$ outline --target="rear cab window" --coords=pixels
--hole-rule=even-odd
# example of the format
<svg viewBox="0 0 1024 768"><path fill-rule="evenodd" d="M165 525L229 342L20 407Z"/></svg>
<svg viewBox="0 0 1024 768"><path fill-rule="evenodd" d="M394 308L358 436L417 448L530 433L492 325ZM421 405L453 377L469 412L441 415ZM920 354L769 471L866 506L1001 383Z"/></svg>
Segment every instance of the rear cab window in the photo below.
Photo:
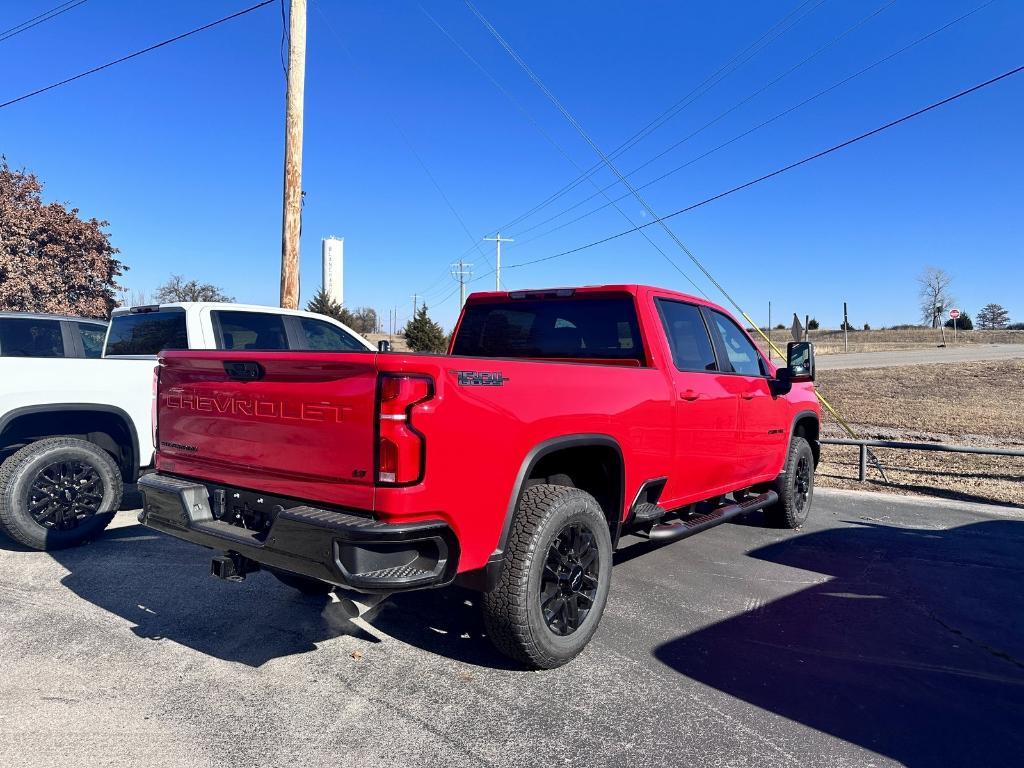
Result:
<svg viewBox="0 0 1024 768"><path fill-rule="evenodd" d="M65 348L60 320L29 318L0 318L0 357L31 357L60 358L65 356Z"/></svg>
<svg viewBox="0 0 1024 768"><path fill-rule="evenodd" d="M637 319L634 300L631 295L597 296L578 295L511 298L506 301L485 301L468 305L458 330L452 352L460 356L580 360L588 362L603 362L644 366L646 359Z"/></svg>
<svg viewBox="0 0 1024 768"><path fill-rule="evenodd" d="M155 311L133 312L114 315L111 322L104 354L110 356L156 356L163 350L188 349L188 340L185 311L180 308L168 308Z"/></svg>

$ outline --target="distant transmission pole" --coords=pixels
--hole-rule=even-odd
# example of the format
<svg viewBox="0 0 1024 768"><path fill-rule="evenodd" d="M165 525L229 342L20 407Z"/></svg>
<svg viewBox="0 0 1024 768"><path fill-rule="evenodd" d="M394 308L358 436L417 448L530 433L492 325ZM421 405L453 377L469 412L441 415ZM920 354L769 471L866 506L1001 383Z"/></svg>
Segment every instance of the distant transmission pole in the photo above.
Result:
<svg viewBox="0 0 1024 768"><path fill-rule="evenodd" d="M419 295L414 293L411 297L413 300L413 317L415 317L418 309L418 299Z"/></svg>
<svg viewBox="0 0 1024 768"><path fill-rule="evenodd" d="M499 231L495 237L486 237L482 240L496 242L496 260L495 283L495 290L500 291L501 257L501 246L502 242L514 242L514 239L510 238L502 238Z"/></svg>
<svg viewBox="0 0 1024 768"><path fill-rule="evenodd" d="M472 264L466 263L461 258L458 262L451 265L451 273L454 279L459 283L460 289L460 309L464 306L466 297L465 288L467 278L472 274Z"/></svg>

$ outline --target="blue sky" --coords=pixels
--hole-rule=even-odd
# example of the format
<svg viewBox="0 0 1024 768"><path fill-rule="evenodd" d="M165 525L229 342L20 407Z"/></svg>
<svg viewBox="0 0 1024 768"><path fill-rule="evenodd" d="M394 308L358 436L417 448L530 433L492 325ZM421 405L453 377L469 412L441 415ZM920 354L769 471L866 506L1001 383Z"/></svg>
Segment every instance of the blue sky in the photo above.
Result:
<svg viewBox="0 0 1024 768"><path fill-rule="evenodd" d="M423 2L425 9L524 107L527 117L411 2L309 0L302 278L303 302L320 286L320 237L334 233L346 238L346 303L410 314L413 292L424 293L435 317L450 328L459 307L447 266L497 227L519 216L579 175L533 121L581 167L593 165L596 156L461 2ZM278 298L284 89L280 10L276 3L205 33L0 111L0 150L12 165L33 169L46 184L46 194L105 220L126 264L125 286L150 292L173 271L218 284L241 301L276 304ZM1023 135L1024 73L834 155L672 220L672 228L756 319L765 320L769 298L780 321L806 312L835 327L846 299L853 323L892 324L917 320L915 275L931 264L952 272L958 304L970 312L993 300L1024 321ZM606 151L617 146L746 49L801 2L500 2L480 0L478 7ZM654 211L670 212L779 167L1021 64L1024 3L998 0L965 20L789 115L644 190ZM978 6L983 0L812 1L800 21L616 161L629 171L746 98L875 11L882 10L764 92L635 175L637 184L652 180ZM246 0L183 0L173 3L92 0L0 45L0 102L246 7ZM642 281L692 292L692 288L642 237L634 234L570 256L502 273L507 288ZM522 242L573 216L520 232L595 193L588 182L505 232L521 241L504 247L506 265L547 256L627 228L624 218L611 207L530 243ZM0 4L0 29L57 5L55 0ZM664 234L649 227L650 236L717 301L718 297ZM467 255L479 276L493 268L493 243ZM418 154L473 236L471 240L416 158ZM619 203L635 222L646 216L637 200ZM614 179L606 170L593 177L603 187ZM576 215L604 202L597 198L575 209ZM492 289L490 276L470 288Z"/></svg>

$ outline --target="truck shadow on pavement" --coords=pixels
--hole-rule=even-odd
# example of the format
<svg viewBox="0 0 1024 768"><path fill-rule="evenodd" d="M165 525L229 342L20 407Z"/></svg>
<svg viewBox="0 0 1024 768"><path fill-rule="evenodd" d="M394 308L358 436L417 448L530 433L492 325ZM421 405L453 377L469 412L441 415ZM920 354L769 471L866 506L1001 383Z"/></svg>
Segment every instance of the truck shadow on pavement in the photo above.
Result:
<svg viewBox="0 0 1024 768"><path fill-rule="evenodd" d="M211 578L208 571L211 552L157 533L138 525L113 528L88 545L49 553L53 558L69 571L61 583L80 597L132 623L131 631L143 639L172 641L214 657L258 667L272 659L315 650L316 644L343 635L352 635L371 642L378 641L351 621L343 606L327 597L308 597L278 582L270 573L255 573L242 583L228 583Z"/></svg>
<svg viewBox="0 0 1024 768"><path fill-rule="evenodd" d="M343 604L326 597L305 596L264 572L252 574L241 584L211 579L208 566L213 552L152 531L140 525L113 527L89 545L48 553L69 571L61 583L76 595L131 622L131 631L143 639L171 641L217 658L258 667L273 659L315 650L318 644L346 634L374 644L380 640L354 622ZM479 596L456 586L442 589L392 595L362 616L372 627L399 640L429 652L489 668L520 669L495 650L486 637L478 604Z"/></svg>
<svg viewBox="0 0 1024 768"><path fill-rule="evenodd" d="M1024 521L992 520L944 530L917 529L858 523L793 537L751 552L751 556L785 566L830 575L831 579L656 647L654 657L680 673L761 708L912 766L996 765L1015 762L1024 751L1024 729L1020 729L1024 689Z"/></svg>

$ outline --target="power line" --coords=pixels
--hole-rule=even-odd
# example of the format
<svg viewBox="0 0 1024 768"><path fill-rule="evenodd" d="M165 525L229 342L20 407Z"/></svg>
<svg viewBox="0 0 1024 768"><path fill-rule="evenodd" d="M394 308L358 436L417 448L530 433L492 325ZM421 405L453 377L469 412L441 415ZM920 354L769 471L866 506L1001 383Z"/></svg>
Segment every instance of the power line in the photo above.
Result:
<svg viewBox="0 0 1024 768"><path fill-rule="evenodd" d="M490 22L477 9L471 0L463 0L466 4L496 40L523 70L604 163L627 188L650 216L657 221L664 231L701 271L712 285L716 288L732 303L736 305L724 288L693 254L663 219L661 219L650 205L636 189L622 174L612 161L601 149L578 121L540 79ZM696 284L669 255L659 248L659 252L674 269L696 287Z"/></svg>
<svg viewBox="0 0 1024 768"><path fill-rule="evenodd" d="M252 6L204 25L109 62L60 81L35 90L4 102L0 104L0 109L4 108L83 78L181 40L242 16L277 1L275 0L264 0Z"/></svg>
<svg viewBox="0 0 1024 768"><path fill-rule="evenodd" d="M459 49L462 53L484 73L488 78L527 118L565 159L581 173L585 173L583 169L568 153L565 149L546 132L520 103L473 57L466 50L445 28L420 5L421 10ZM586 180L590 182L617 212L632 226L637 226L633 220L607 193L600 189L599 185L589 176L585 176ZM675 266L671 259L657 243L644 232L643 238L664 258ZM676 266L677 270L699 293L704 294L703 290L691 277ZM495 273L500 281L500 268L496 256L495 267Z"/></svg>
<svg viewBox="0 0 1024 768"><path fill-rule="evenodd" d="M475 235L470 231L463 218L441 186L428 166L395 116L389 112L385 111L389 120L436 190L473 245L470 250L476 249L482 258L488 258ZM348 48L345 42L321 7L319 3L314 0L314 5L330 31L338 41L343 51L355 67L362 69L361 65ZM420 292L425 294L427 290Z"/></svg>
<svg viewBox="0 0 1024 768"><path fill-rule="evenodd" d="M781 112L738 134L730 139L636 187L642 190L656 184L734 143L784 117L909 50L993 4L997 0L989 0L984 3L918 38L899 49L874 62ZM598 206L581 215L530 238L520 241L514 248L524 246L580 221L608 207L607 203ZM597 196L595 193L555 215L518 233L520 235L557 219ZM650 162L648 161L625 175L631 176ZM628 192L614 199L619 201L631 196ZM603 188L607 190L617 185L616 181ZM695 133L687 137L683 141L692 137Z"/></svg>
<svg viewBox="0 0 1024 768"><path fill-rule="evenodd" d="M89 0L69 0L47 11L10 28L0 33L0 43L45 22L57 17L87 2Z"/></svg>
<svg viewBox="0 0 1024 768"><path fill-rule="evenodd" d="M911 113L821 151L742 184L661 217L660 220L666 220L688 212L760 183L859 142L959 99L1024 71L1023 65L982 82ZM582 251L619 238L660 222L652 221L630 230L626 230L586 244L552 255L524 262L506 265L506 269L518 268L550 260Z"/></svg>
<svg viewBox="0 0 1024 768"><path fill-rule="evenodd" d="M625 174L628 179L641 170L700 134L777 84L855 31L875 17L892 7L899 0L888 0L885 4L874 10L816 49L810 54L765 84L681 139L677 141ZM597 195L591 195L562 212L514 233L517 237L548 223L592 199ZM618 183L614 182L602 189L609 189Z"/></svg>
<svg viewBox="0 0 1024 768"><path fill-rule="evenodd" d="M799 15L812 0L805 0L758 39L709 76L697 86L609 153L609 157L614 158L636 145L640 141L663 125L688 106L694 102L743 65L748 62L823 4L827 0L818 0L809 10ZM527 211L497 229L507 229L529 217L569 192L605 165L599 161L578 177ZM794 16L792 23L786 24Z"/></svg>

